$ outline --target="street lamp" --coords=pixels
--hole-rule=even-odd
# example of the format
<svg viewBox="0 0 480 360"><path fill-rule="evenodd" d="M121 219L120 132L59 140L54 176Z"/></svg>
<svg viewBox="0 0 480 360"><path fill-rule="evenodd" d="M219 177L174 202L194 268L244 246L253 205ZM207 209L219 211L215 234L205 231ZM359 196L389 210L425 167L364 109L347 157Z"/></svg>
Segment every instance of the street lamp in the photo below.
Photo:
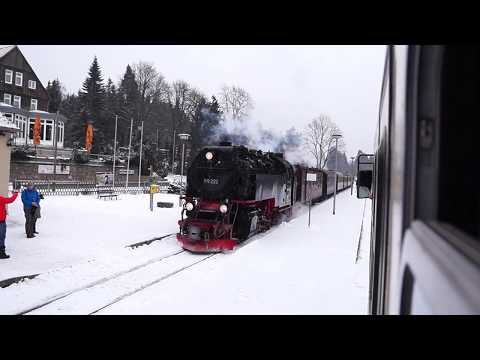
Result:
<svg viewBox="0 0 480 360"><path fill-rule="evenodd" d="M133 118L131 118L130 134L128 151L127 170L125 188L125 193L129 192L128 191L128 185L130 166L130 161L131 149L131 145L133 126Z"/></svg>
<svg viewBox="0 0 480 360"><path fill-rule="evenodd" d="M140 149L139 168L138 182L138 186L140 189L141 179L141 171L142 161L143 143L143 135L144 123L142 120L141 127L138 128L140 132L141 131Z"/></svg>
<svg viewBox="0 0 480 360"><path fill-rule="evenodd" d="M350 157L351 161L352 161L351 165L352 169L351 174L352 174L351 189L351 195L353 195L353 191L354 175L354 163L355 157Z"/></svg>
<svg viewBox="0 0 480 360"><path fill-rule="evenodd" d="M113 190L115 187L115 168L116 156L117 138L117 131L118 115L115 115L115 128L114 141L114 145L113 164Z"/></svg>
<svg viewBox="0 0 480 360"><path fill-rule="evenodd" d="M338 161L337 157L338 143L338 139L342 137L342 135L340 134L334 134L333 137L335 140L335 181L334 192L333 211L333 215L335 215L336 193L337 191L337 181Z"/></svg>
<svg viewBox="0 0 480 360"><path fill-rule="evenodd" d="M179 200L181 206L181 201L183 186L183 180L184 164L185 154L184 156L185 150L185 142L189 140L190 136L191 135L186 133L185 133L178 134L179 137L182 142L182 153L181 168L181 172L180 191L180 195Z"/></svg>

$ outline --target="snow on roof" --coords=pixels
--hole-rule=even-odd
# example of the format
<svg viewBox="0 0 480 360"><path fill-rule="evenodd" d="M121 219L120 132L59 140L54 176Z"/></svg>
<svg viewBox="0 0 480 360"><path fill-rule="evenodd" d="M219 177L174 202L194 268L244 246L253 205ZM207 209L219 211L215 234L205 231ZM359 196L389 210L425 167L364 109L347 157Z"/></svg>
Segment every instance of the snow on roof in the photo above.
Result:
<svg viewBox="0 0 480 360"><path fill-rule="evenodd" d="M17 130L20 130L15 124L7 120L8 119L0 115L0 130L6 131L4 130L10 130L14 132Z"/></svg>
<svg viewBox="0 0 480 360"><path fill-rule="evenodd" d="M13 46L9 46L1 48L0 49L0 58L1 58L7 54L9 52L15 48L15 45L11 45Z"/></svg>
<svg viewBox="0 0 480 360"><path fill-rule="evenodd" d="M51 113L45 111L37 110L31 110L30 112L34 113L38 113L51 114Z"/></svg>

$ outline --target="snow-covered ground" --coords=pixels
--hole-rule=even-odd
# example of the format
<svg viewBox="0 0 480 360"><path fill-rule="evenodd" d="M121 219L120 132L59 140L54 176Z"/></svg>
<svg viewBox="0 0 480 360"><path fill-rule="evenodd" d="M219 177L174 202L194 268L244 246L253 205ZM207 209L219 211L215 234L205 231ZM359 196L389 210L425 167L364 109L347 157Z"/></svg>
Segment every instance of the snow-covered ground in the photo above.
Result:
<svg viewBox="0 0 480 360"><path fill-rule="evenodd" d="M119 195L117 200L102 200L92 196L47 196L39 203L42 207L42 216L37 222L37 230L41 233L31 240L26 238L24 227L25 221L22 203L20 197L12 204L8 206L7 231L6 247L11 259L0 261L0 280L12 277L40 273L66 266L72 266L93 259L109 259L117 255L122 256L126 245L135 243L178 231L177 222L180 210L178 196L171 194L155 194L153 212L150 211L150 194L140 195ZM158 208L155 204L159 201L165 201L174 203L174 208Z"/></svg>
<svg viewBox="0 0 480 360"><path fill-rule="evenodd" d="M0 279L27 274L42 273L38 277L0 290L0 313L12 314L32 309L49 301L53 302L31 312L35 314L318 314L367 314L370 213L370 201L358 200L347 190L338 195L336 216L332 215L332 199L312 207L312 226L308 228L308 212L301 208L296 218L255 237L234 252L209 256L183 252L172 236L135 249L124 247L129 244L176 232L179 215L177 195L157 194L154 201L170 201L174 203L174 209L155 208L152 214L148 207L148 195L121 195L119 201L104 201L89 197L48 197L43 202L43 216L38 223L39 236L33 239L26 239L23 234L23 214L20 201L9 207L7 249L13 258L0 262ZM356 254L363 214L365 215L360 260L355 264Z"/></svg>

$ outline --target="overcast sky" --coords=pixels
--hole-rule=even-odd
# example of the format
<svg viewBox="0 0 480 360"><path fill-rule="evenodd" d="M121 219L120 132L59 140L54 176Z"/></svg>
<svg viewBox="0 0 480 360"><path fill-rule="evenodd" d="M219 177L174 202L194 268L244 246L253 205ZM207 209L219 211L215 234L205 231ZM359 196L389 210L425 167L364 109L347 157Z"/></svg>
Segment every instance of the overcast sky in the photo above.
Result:
<svg viewBox="0 0 480 360"><path fill-rule="evenodd" d="M293 126L301 131L315 117L322 113L330 115L343 131L347 148L347 156L355 155L359 148L368 153L372 151L375 124L378 117L378 109L386 46L333 45L311 46L162 46L67 46L19 45L21 50L44 85L50 80L58 78L69 93L76 93L81 87L94 56L97 56L105 80L110 77L117 85L127 65L140 61L152 62L168 81L185 80L208 96L217 94L222 85L238 85L250 93L254 101L255 108L252 114L252 119L261 123L265 129L285 130Z"/></svg>

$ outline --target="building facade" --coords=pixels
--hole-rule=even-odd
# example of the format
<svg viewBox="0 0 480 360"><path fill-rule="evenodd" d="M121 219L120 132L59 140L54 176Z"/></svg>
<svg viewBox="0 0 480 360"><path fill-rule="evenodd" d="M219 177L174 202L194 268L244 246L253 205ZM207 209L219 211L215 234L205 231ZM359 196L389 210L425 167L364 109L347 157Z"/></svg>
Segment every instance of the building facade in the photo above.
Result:
<svg viewBox="0 0 480 360"><path fill-rule="evenodd" d="M4 196L8 196L8 189L10 170L10 150L12 145L11 138L10 134L15 134L19 129L9 122L4 117L0 116L0 195Z"/></svg>
<svg viewBox="0 0 480 360"><path fill-rule="evenodd" d="M41 133L40 146L49 147L54 147L55 135L57 138L57 147L63 148L64 138L64 124L66 119L60 115L48 113L49 98L46 90L20 50L17 45L0 48L0 113L10 122L16 125L21 130L13 136L13 144L19 146L33 144L33 131L35 119L39 115L41 122Z"/></svg>

